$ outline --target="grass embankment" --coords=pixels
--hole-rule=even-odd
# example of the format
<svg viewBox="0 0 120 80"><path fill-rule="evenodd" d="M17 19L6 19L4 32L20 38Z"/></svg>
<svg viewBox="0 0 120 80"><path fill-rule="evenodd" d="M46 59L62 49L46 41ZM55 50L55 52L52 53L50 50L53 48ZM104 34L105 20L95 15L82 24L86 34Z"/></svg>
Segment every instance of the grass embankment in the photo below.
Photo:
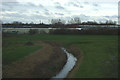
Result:
<svg viewBox="0 0 120 80"><path fill-rule="evenodd" d="M22 39L17 39L17 35L16 37L12 37L6 38L3 37L3 42L2 51L3 49L2 54L3 52L2 57L3 61L3 65L7 65L11 63L20 59L20 58L24 58L24 57L29 55L29 54L34 52L39 49L43 47L42 45L40 46L32 45L30 46L26 45L25 46L26 42L30 41L28 40L23 41L25 40L21 38Z"/></svg>
<svg viewBox="0 0 120 80"><path fill-rule="evenodd" d="M78 69L75 73L73 77L82 78L96 78L113 77L117 77L117 69L118 61L117 63L118 55L118 37L114 35L34 35L30 36L26 35L20 35L19 34L18 39L31 39L31 41L35 41L40 40L44 41L47 40L52 41L56 41L63 42L64 44L63 46L67 48L70 48L71 46L75 46L81 50L82 50L84 58L83 57L82 63L81 63L79 68ZM10 37L9 41L16 41L15 39L11 38Z"/></svg>
<svg viewBox="0 0 120 80"><path fill-rule="evenodd" d="M2 56L3 60L3 65L6 65L18 60L19 59L25 57L23 56L27 56L31 53L32 53L37 50L43 47L41 46L11 46L7 48L5 48L7 49L3 48L3 58Z"/></svg>
<svg viewBox="0 0 120 80"><path fill-rule="evenodd" d="M3 38L3 64L4 62L3 71L3 78L50 78L56 75L61 70L64 65L66 61L66 56L59 46L59 45L49 42L48 41L46 45L46 42L36 41L32 41L28 39L30 38L23 38L22 36L18 35L19 36L15 36L7 38ZM35 44L31 45L31 42ZM7 40L8 42L5 41Z"/></svg>

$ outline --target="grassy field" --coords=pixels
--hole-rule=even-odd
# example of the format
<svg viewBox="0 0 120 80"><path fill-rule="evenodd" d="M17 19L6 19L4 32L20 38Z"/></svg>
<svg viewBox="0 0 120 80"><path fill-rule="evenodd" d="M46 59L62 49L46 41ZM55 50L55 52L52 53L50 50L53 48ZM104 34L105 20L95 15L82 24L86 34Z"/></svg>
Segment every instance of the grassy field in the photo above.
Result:
<svg viewBox="0 0 120 80"><path fill-rule="evenodd" d="M117 69L118 47L118 36L112 35L16 35L13 37L7 37L3 38L3 42L7 42L5 44L5 46L3 46L3 59L9 63L8 59L9 60L12 61L11 59L15 60L23 56L24 55L28 55L21 52L27 51L25 52L29 53L38 49L40 47L38 46L33 46L29 47L25 46L24 47L28 49L25 49L21 46L17 47L13 46L17 43L18 44L23 44L27 42L27 41L31 41L34 42L39 40L43 40L56 41L62 42L64 43L64 47L71 47L69 46L73 45L77 47L81 50L83 51L83 55L84 57L81 65L79 69L75 74L74 77L81 78L96 78L113 77L117 77ZM21 56L15 53L23 53L21 55ZM14 45L9 45L9 43L12 44ZM12 55L10 54L11 52L12 54ZM14 59L13 57L14 55ZM20 52L19 51L20 49Z"/></svg>
<svg viewBox="0 0 120 80"><path fill-rule="evenodd" d="M3 52L2 57L3 61L3 65L7 65L15 61L19 60L19 59L29 55L31 53L36 51L41 48L42 48L42 46L30 45L32 46L24 45L28 42L30 41L28 40L22 41L22 39L20 39L13 41L13 40L18 38L14 37L11 37L11 38L3 38L3 44L2 51L3 49L2 54ZM10 41L9 39L10 39L12 40Z"/></svg>

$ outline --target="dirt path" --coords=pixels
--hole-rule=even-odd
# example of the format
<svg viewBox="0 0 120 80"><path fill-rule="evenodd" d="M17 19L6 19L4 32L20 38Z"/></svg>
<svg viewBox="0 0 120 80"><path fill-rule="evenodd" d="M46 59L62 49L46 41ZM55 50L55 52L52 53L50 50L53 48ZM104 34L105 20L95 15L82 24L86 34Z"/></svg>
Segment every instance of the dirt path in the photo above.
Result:
<svg viewBox="0 0 120 80"><path fill-rule="evenodd" d="M39 50L34 53L32 53L28 56L24 57L24 58L19 60L15 62L10 65L7 66L3 68L3 78L52 78L50 77L55 76L55 74L59 73L59 72L62 68L66 62L66 56L62 50L61 50L59 46L53 43L52 44L39 41L39 42L36 43L36 45L41 45L45 46L43 48Z"/></svg>

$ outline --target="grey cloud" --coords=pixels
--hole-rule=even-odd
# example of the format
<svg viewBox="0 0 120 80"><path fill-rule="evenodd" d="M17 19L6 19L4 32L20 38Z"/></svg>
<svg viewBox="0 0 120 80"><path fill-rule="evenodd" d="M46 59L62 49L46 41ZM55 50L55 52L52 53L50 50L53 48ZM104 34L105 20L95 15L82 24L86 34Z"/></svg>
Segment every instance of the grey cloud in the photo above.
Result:
<svg viewBox="0 0 120 80"><path fill-rule="evenodd" d="M54 6L58 9L66 9L64 7L60 6Z"/></svg>
<svg viewBox="0 0 120 80"><path fill-rule="evenodd" d="M37 9L41 9L43 11L49 11L46 7L41 4L40 3L38 7L37 8Z"/></svg>
<svg viewBox="0 0 120 80"><path fill-rule="evenodd" d="M9 8L10 7L12 9L18 7L21 9L23 7L28 9L33 8L44 8L44 6L40 4L39 6L36 5L30 2L28 2L25 4L20 3L16 2L4 2L3 4L2 2L3 9L4 7Z"/></svg>
<svg viewBox="0 0 120 80"><path fill-rule="evenodd" d="M19 6L21 5L17 2L3 2L2 4L2 8L7 8L12 9L17 6Z"/></svg>
<svg viewBox="0 0 120 80"><path fill-rule="evenodd" d="M56 2L53 4L60 6L62 5L58 2Z"/></svg>
<svg viewBox="0 0 120 80"><path fill-rule="evenodd" d="M82 6L80 6L80 8L85 8Z"/></svg>
<svg viewBox="0 0 120 80"><path fill-rule="evenodd" d="M25 5L33 7L38 7L38 6L30 2L29 2Z"/></svg>
<svg viewBox="0 0 120 80"><path fill-rule="evenodd" d="M63 15L65 14L59 13L54 13L57 15Z"/></svg>
<svg viewBox="0 0 120 80"><path fill-rule="evenodd" d="M73 6L77 7L84 8L84 6L76 4L73 4Z"/></svg>
<svg viewBox="0 0 120 80"><path fill-rule="evenodd" d="M2 8L3 13L5 11L7 10Z"/></svg>
<svg viewBox="0 0 120 80"><path fill-rule="evenodd" d="M12 17L10 18L14 17L19 18L25 17L23 18L27 17L27 15L23 15L18 13L12 13L10 14L3 14L4 17Z"/></svg>
<svg viewBox="0 0 120 80"><path fill-rule="evenodd" d="M32 9L41 8L45 8L42 4L36 5L30 2L27 2L27 3L23 5L23 4L20 5L25 7L23 8L26 8L29 9L27 8Z"/></svg>
<svg viewBox="0 0 120 80"><path fill-rule="evenodd" d="M73 6L83 8L83 7L80 3L76 3L70 2L66 5L69 6Z"/></svg>
<svg viewBox="0 0 120 80"><path fill-rule="evenodd" d="M80 6L72 2L68 2L67 5L69 6L73 6L78 7Z"/></svg>
<svg viewBox="0 0 120 80"><path fill-rule="evenodd" d="M48 17L37 14L27 15L23 14L25 15L22 14L14 13L10 14L4 14L3 17L7 17L11 18L11 20L15 21L12 19L18 18L16 19L24 18L29 20L30 19L48 19L46 18Z"/></svg>
<svg viewBox="0 0 120 80"><path fill-rule="evenodd" d="M17 0L4 0L1 2L17 2Z"/></svg>
<svg viewBox="0 0 120 80"><path fill-rule="evenodd" d="M82 20L86 20L90 19L90 16L87 16L83 14L79 14L81 15L74 15L71 17L75 18L73 17L78 17Z"/></svg>
<svg viewBox="0 0 120 80"><path fill-rule="evenodd" d="M50 15L50 14L48 9L44 9L44 14L46 15Z"/></svg>
<svg viewBox="0 0 120 80"><path fill-rule="evenodd" d="M96 20L105 22L107 19L103 18L99 18Z"/></svg>
<svg viewBox="0 0 120 80"><path fill-rule="evenodd" d="M94 16L89 16L82 14L79 15L73 15L72 18L77 17L78 17L83 21L95 20L96 21L106 21L108 19L110 19L110 16L106 16L107 17L109 18L106 19L105 16ZM111 19L113 19L112 17Z"/></svg>
<svg viewBox="0 0 120 80"><path fill-rule="evenodd" d="M80 6L78 5L73 3L73 6L78 7Z"/></svg>
<svg viewBox="0 0 120 80"><path fill-rule="evenodd" d="M39 13L39 11L36 11L36 13Z"/></svg>
<svg viewBox="0 0 120 80"><path fill-rule="evenodd" d="M93 6L98 7L96 6L100 6L98 4L94 3L93 2Z"/></svg>
<svg viewBox="0 0 120 80"><path fill-rule="evenodd" d="M32 3L28 2L25 4L20 3L16 2L12 2L10 3L4 2L2 5L2 9L3 13L5 11L18 11L19 13L31 11L40 9L38 10L46 10L46 9L43 5L39 4L41 5L36 5Z"/></svg>
<svg viewBox="0 0 120 80"><path fill-rule="evenodd" d="M41 8L43 8L45 7L41 4L39 4L40 9Z"/></svg>
<svg viewBox="0 0 120 80"><path fill-rule="evenodd" d="M4 6L9 6L7 7L14 6L20 6L20 3L18 2L2 2L3 7Z"/></svg>
<svg viewBox="0 0 120 80"><path fill-rule="evenodd" d="M119 18L118 17L117 15L115 15L111 17L115 18Z"/></svg>
<svg viewBox="0 0 120 80"><path fill-rule="evenodd" d="M48 12L43 12L47 15L50 15L50 13Z"/></svg>
<svg viewBox="0 0 120 80"><path fill-rule="evenodd" d="M20 20L18 19L25 18L27 20L34 18L35 19L36 17L36 19L40 18L45 19L46 18L47 19L45 16L39 15L39 11L36 10L40 10L47 11L45 13L46 15L50 14L47 12L48 10L42 5L41 4L37 6L37 5L34 4L29 2L25 4L19 3L15 3L11 2L13 3L6 3L8 2L1 4L3 5L2 8L3 15L1 16L5 17L9 17L12 21L12 18L14 20L15 19ZM23 14L26 13L30 14L28 13L29 11L32 12L32 11L38 14L33 15L35 14L29 15ZM18 13L13 13L5 14L7 13L4 14L5 11L9 11L16 12Z"/></svg>
<svg viewBox="0 0 120 80"><path fill-rule="evenodd" d="M92 20L101 21L105 21L110 19L110 20L114 19L113 20L118 17L117 15L109 16L87 16L83 14L79 15L73 15L73 17L80 17L81 20L86 21Z"/></svg>
<svg viewBox="0 0 120 80"><path fill-rule="evenodd" d="M84 2L84 4L89 4L89 2Z"/></svg>
<svg viewBox="0 0 120 80"><path fill-rule="evenodd" d="M109 16L105 16L103 17L109 18Z"/></svg>
<svg viewBox="0 0 120 80"><path fill-rule="evenodd" d="M44 11L50 11L48 9L44 9Z"/></svg>
<svg viewBox="0 0 120 80"><path fill-rule="evenodd" d="M112 15L114 16L104 16L102 17L111 18L118 18L118 16L116 15Z"/></svg>
<svg viewBox="0 0 120 80"><path fill-rule="evenodd" d="M6 17L11 17L9 18L8 18L10 21L13 20L20 20L21 18L25 18L26 22L28 19L28 21L32 19L35 19L33 20L37 19L37 20L41 19L46 20L51 19L56 16L53 15L57 14L55 15L60 15L62 16L60 17L66 18L64 17L66 16L73 16L71 17L77 16L81 18L81 20L86 20L86 21L90 19L92 20L94 19L98 20L102 19L100 20L110 19L117 20L115 19L119 17L117 15L111 16L107 16L95 17L87 16L83 14L79 15L73 15L75 12L73 14L72 10L68 9L67 11L67 8L68 7L71 6L73 7L84 8L85 4L87 5L88 3L91 7L92 5L92 9L90 9L94 11L99 10L99 6L101 6L97 3L89 3L87 2L82 4L82 6L80 1L79 3L74 1L72 2L65 3L68 5L61 6L61 4L59 2L53 3L53 5L44 6L43 4L37 5L36 5L31 2L23 4L21 3L16 2L12 3L14 2L8 3L6 2L2 3L2 12L5 14L3 14L3 18ZM6 11L16 12L18 13L4 13ZM44 15L40 14L40 12L44 13ZM67 6L67 7L65 7L63 6ZM66 15L64 16L63 16L61 15ZM7 20L7 18L4 19L4 20L6 19ZM55 10L57 11L52 11ZM77 10L76 12L78 12ZM32 13L33 11L33 15ZM29 12L31 13L28 13Z"/></svg>
<svg viewBox="0 0 120 80"><path fill-rule="evenodd" d="M25 8L21 8L26 6L24 6L24 5L17 2L6 2L2 3L2 10L5 11L21 11L25 9ZM28 8L28 7L27 6L27 8ZM27 10L25 10L25 11L26 11Z"/></svg>
<svg viewBox="0 0 120 80"><path fill-rule="evenodd" d="M31 15L30 18L41 19L45 19L47 17L40 15Z"/></svg>

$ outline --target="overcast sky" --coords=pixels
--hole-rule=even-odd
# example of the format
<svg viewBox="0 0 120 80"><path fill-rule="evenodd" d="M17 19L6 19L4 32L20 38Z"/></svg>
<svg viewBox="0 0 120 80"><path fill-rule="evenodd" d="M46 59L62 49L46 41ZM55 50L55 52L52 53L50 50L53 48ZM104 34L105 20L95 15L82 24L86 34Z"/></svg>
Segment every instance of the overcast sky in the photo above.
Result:
<svg viewBox="0 0 120 80"><path fill-rule="evenodd" d="M2 22L11 22L15 21L26 22L24 23L29 22L27 23L31 22L38 23L40 22L40 20L44 23L50 23L50 20L53 19L62 19L67 21L71 19L72 18L76 17L80 17L81 21L95 21L93 20L99 21L103 21L110 20L110 19L114 21L118 21L118 1L120 0L102 0L104 1L98 0L4 0L0 6L1 8L2 6Z"/></svg>

